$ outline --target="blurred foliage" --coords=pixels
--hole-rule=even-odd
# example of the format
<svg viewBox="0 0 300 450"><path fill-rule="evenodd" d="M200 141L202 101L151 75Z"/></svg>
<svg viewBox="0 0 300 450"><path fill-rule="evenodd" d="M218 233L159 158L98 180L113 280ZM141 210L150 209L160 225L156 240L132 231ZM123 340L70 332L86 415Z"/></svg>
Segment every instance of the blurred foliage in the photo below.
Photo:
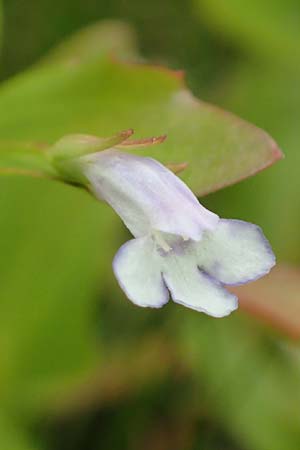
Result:
<svg viewBox="0 0 300 450"><path fill-rule="evenodd" d="M300 284L300 272L299 267L295 267L287 264L279 264L273 269L271 273L254 283L250 283L244 286L232 287L231 290L237 295L240 300L240 307L251 314L268 322L268 324L280 330L287 336L295 340L299 340L300 336L300 304L299 300ZM283 308L283 298L285 303Z"/></svg>
<svg viewBox="0 0 300 450"><path fill-rule="evenodd" d="M94 133L100 125L107 135L117 128L127 128L132 124L145 133L156 129L170 133L170 143L152 151L162 159L173 161L183 158L191 163L192 168L206 167L201 181L192 169L188 179L195 190L208 189L215 184L226 183L226 174L236 178L255 171L259 166L271 162L274 144L266 135L236 118L190 98L181 85L181 80L171 73L143 66L128 65L112 62L105 55L105 34L99 27L83 35L83 41L76 37L57 52L58 60L65 55L61 64L57 63L53 52L48 63L4 83L0 91L0 110L7 112L0 122L0 132L3 139L34 139L38 141L52 140L66 133L76 132L78 126L83 132ZM43 408L43 404L61 384L71 383L78 370L84 373L94 360L88 323L91 301L96 297L94 276L100 269L100 258L91 255L93 246L97 243L103 254L101 261L104 265L106 257L114 252L114 216L112 212L102 213L101 224L93 202L84 194L69 190L65 194L62 186L51 186L27 183L14 179L12 193L10 181L2 186L4 203L10 201L10 215L3 217L2 234L8 236L13 214L20 215L17 197L21 195L30 200L30 205L22 206L26 211L16 223L19 228L34 227L35 235L12 232L13 242L9 241L11 263L4 266L1 272L5 280L2 286L2 308L7 308L5 300L11 305L11 298L18 298L19 286L23 286L22 299L18 303L18 315L25 308L20 317L20 329L8 321L8 310L5 317L6 325L2 327L3 341L9 342L7 358L2 353L2 372L6 386L6 393L11 402L10 382L17 400L20 396L15 384L21 380L22 406L27 411L27 405ZM100 35L103 40L98 53L92 51L89 58L83 52L85 41L90 52L93 41ZM54 320L57 328L63 330L63 325L72 308L72 313L67 328L62 335L56 334L57 345L52 338ZM116 24L111 26L115 32L114 43L121 39L123 29ZM104 28L108 34L108 47L111 48L111 29L107 23ZM51 345L54 355L42 352L46 345ZM101 236L111 246L107 249L101 248ZM41 254L27 251L28 247L40 248ZM20 241L14 237L16 233L20 235L21 245L25 243L25 249L20 252ZM38 282L34 275L40 257ZM61 267L55 263L59 249ZM41 310L37 309L36 302L42 297ZM105 277L110 263L100 275ZM66 297L72 299L72 304L65 304ZM27 361L23 361L19 354L26 355ZM46 246L41 244L48 234ZM10 148L7 155L16 153ZM39 342L38 347L32 345L33 341ZM28 296L33 308L28 307ZM204 149L197 153L198 145ZM253 145L257 148L256 152L251 151ZM2 210L9 211L4 204ZM42 353L47 357L43 362ZM28 362L29 352L33 352ZM42 365L42 370L34 364Z"/></svg>
<svg viewBox="0 0 300 450"><path fill-rule="evenodd" d="M244 448L259 450L267 450L298 449L300 444L299 421L299 403L300 399L299 382L299 368L297 362L292 361L280 348L280 343L268 338L265 333L258 330L247 319L232 317L227 321L211 322L204 318L200 327L195 316L194 316L184 321L180 336L183 349L183 357L189 360L196 378L201 378L204 388L200 389L196 401L201 402L205 398L216 416Z"/></svg>
<svg viewBox="0 0 300 450"><path fill-rule="evenodd" d="M40 447L36 439L23 429L22 425L18 424L18 425L12 423L4 417L3 418L1 413L0 424L0 434L1 446L4 448L14 450L37 450L42 447Z"/></svg>
<svg viewBox="0 0 300 450"><path fill-rule="evenodd" d="M235 0L194 0L196 5L199 9L200 15L206 18L208 24L212 26L217 33L224 36L231 44L256 55L271 65L276 61L293 66L300 64L300 51L299 46L300 32L299 27L300 13L299 2L296 0L253 0L246 0L242 2Z"/></svg>
<svg viewBox="0 0 300 450"><path fill-rule="evenodd" d="M199 27L199 21L194 11L194 6L190 1L174 0L166 0L162 5L160 0L154 0L150 2L136 0L128 1L112 0L108 2L96 0L65 0L59 3L59 7L55 8L52 0L40 0L39 2L19 0L9 0L5 5L5 40L2 71L2 78L18 72L34 62L66 37L80 28L101 19L119 18L133 26L137 33L137 41L142 54L152 61L160 62L168 60L171 67L179 69L189 69L188 74L189 79L195 80L194 87L200 82L211 85L217 79L221 78L235 61L238 54L209 32L204 20ZM22 39L26 34L26 40Z"/></svg>
<svg viewBox="0 0 300 450"><path fill-rule="evenodd" d="M124 300L112 276L110 262L118 246L126 237L118 220L108 207L96 203L83 192L62 185L13 176L0 178L1 231L0 289L1 311L0 343L1 347L0 390L2 413L0 424L1 447L10 450L61 449L84 450L105 448L181 450L298 450L300 446L299 394L300 390L300 355L298 346L240 312L225 320L215 320L171 304L159 311L138 309ZM80 26L100 18L117 17L129 20L137 29L140 48L144 56L156 61L167 61L172 68L186 68L188 83L201 97L230 109L270 132L285 150L287 158L278 165L248 180L206 198L205 203L226 217L238 217L261 224L281 260L299 262L299 194L298 159L299 62L296 43L298 28L290 23L297 20L299 7L296 1L244 2L242 7L235 2L197 0L160 2L79 0L54 2L49 0L32 1L11 0L5 4L5 28L2 73L3 79L37 60L51 47ZM68 76L61 75L62 69L53 61L65 58L69 50L61 47L57 54L52 53L52 74L46 74L46 60L42 59L40 66L7 82L0 91L2 138L51 141L69 131L98 131L100 121L86 105L93 104L95 77L86 76L84 66L68 64ZM82 114L73 116L72 102L64 104L62 94L68 92L70 100L79 73L85 77L85 91L79 97ZM161 130L143 128L139 121L138 132L157 133ZM52 88L48 93L44 87L49 78ZM162 84L166 75L156 74ZM286 309L290 299L283 298ZM47 109L47 121L41 112Z"/></svg>
<svg viewBox="0 0 300 450"><path fill-rule="evenodd" d="M278 258L282 261L300 263L300 237L298 232L300 225L300 208L299 201L300 183L298 167L300 163L299 144L300 135L298 121L299 114L300 94L298 87L300 71L293 71L283 74L261 66L259 71L246 65L234 74L231 81L224 90L221 99L222 104L232 109L236 112L240 112L249 119L254 119L275 136L284 150L286 157L281 164L245 183L238 186L235 192L225 192L216 200L222 211L222 204L228 203L229 198L234 200L228 212L260 223L269 233ZM255 202L249 201L255 195Z"/></svg>
<svg viewBox="0 0 300 450"><path fill-rule="evenodd" d="M140 154L152 154L164 163L177 163L188 162L189 166L181 176L200 196L253 174L276 161L281 155L274 141L263 131L226 112L198 100L187 90L179 73L139 64L125 64L110 58L110 50L127 54L134 54L133 40L125 27L116 23L104 23L87 29L53 51L48 59L39 67L3 84L0 90L0 109L6 112L0 123L0 134L4 141L0 141L0 167L13 172L13 168L32 171L36 169L47 177L52 173L46 158L43 162L43 151L34 148L34 144L16 143L16 139L52 142L65 134L77 133L111 135L115 130L135 127L140 137L156 134L167 134L168 138L164 144L151 149L139 149ZM201 179L198 173L199 166L202 172ZM27 108L20 107L20 100ZM13 145L9 145L9 139L13 139ZM101 42L97 52L97 43Z"/></svg>
<svg viewBox="0 0 300 450"><path fill-rule="evenodd" d="M293 23L300 14L299 2L285 2L279 1L272 2L271 15L264 15L257 2L249 2L250 9L256 5L256 13L261 15L260 19L265 25L266 32L272 35L277 43L276 52L270 52L271 64L268 59L259 58L255 61L246 60L235 67L230 77L226 79L214 95L214 100L223 106L258 124L273 135L285 152L287 158L281 164L238 186L234 191L230 189L221 193L211 203L224 215L243 217L251 221L261 224L264 229L268 230L275 252L280 260L300 263L300 237L298 232L300 224L300 205L298 200L300 189L300 182L298 174L298 167L300 162L298 149L300 136L298 123L300 99L299 85L300 69L298 58L300 54L299 47L296 43L300 39L294 40L297 47L292 54L282 51L279 44L282 38L281 27L286 25L285 30L291 33L299 29L287 25L285 20L289 19ZM237 13L235 8L230 9L227 2L228 15L222 15L222 1L210 2L212 13L214 4L220 4L220 8L215 13L219 21L227 19L233 9ZM258 37L258 31L259 25L254 20L252 28L247 29L249 41L254 42ZM212 26L215 32L219 32L219 26L213 21ZM232 38L231 32L225 33L226 26L223 31L230 42ZM282 58L289 56L288 64L282 65ZM204 3L198 2L201 12ZM261 40L261 47L266 44L266 40ZM270 2L264 1L263 4L271 6ZM242 40L235 40L237 47ZM284 15L277 12L281 10L285 10ZM279 28L274 29L276 22ZM205 2L205 10L209 8ZM251 201L255 195L255 202ZM274 15L277 19L273 21Z"/></svg>
<svg viewBox="0 0 300 450"><path fill-rule="evenodd" d="M3 35L2 37L3 29L3 14L2 5L2 1L0 1L0 50L2 53L2 41Z"/></svg>

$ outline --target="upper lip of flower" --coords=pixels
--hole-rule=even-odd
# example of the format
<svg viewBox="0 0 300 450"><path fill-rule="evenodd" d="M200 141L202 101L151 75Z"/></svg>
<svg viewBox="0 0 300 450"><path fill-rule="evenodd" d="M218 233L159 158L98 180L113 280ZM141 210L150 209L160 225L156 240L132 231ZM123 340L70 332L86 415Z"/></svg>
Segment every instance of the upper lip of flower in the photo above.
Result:
<svg viewBox="0 0 300 450"><path fill-rule="evenodd" d="M85 162L84 171L91 184L91 188L96 196L100 196L110 204L121 217L126 225L135 237L140 237L150 233L152 229L183 236L199 241L204 230L216 228L219 217L202 206L194 195L183 182L164 166L154 159L128 154L117 150L111 149L81 159Z"/></svg>

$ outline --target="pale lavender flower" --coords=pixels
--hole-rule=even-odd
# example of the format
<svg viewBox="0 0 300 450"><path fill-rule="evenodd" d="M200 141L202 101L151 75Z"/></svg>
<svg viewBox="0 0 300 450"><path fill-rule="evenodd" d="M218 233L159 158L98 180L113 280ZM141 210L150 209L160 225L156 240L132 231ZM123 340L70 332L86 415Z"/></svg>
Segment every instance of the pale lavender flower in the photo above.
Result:
<svg viewBox="0 0 300 450"><path fill-rule="evenodd" d="M105 200L116 211L135 238L124 244L117 253L113 262L114 273L121 287L129 299L137 305L145 307L160 307L167 303L170 295L175 302L216 317L224 317L237 308L237 298L226 290L224 285L239 285L256 279L268 273L275 263L275 257L269 244L258 226L243 221L222 219L202 206L187 186L173 173L154 159L128 154L118 150L110 149L80 158L82 171L89 182L91 190L97 198Z"/></svg>

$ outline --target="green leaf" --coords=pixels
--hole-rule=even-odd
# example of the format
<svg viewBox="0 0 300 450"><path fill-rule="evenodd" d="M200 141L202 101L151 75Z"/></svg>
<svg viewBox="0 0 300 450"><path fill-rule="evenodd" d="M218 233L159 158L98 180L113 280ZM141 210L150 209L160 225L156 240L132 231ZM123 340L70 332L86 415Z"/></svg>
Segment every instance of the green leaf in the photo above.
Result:
<svg viewBox="0 0 300 450"><path fill-rule="evenodd" d="M59 57L55 65L52 58L49 64L32 70L6 83L0 90L0 109L6 112L0 122L0 132L3 139L15 139L45 141L52 143L64 135L76 133L93 134L103 137L112 135L117 130L135 128L138 137L167 134L168 138L164 144L150 151L152 155L166 164L188 163L189 167L182 176L197 194L201 195L215 190L249 176L265 168L281 157L281 153L273 140L261 130L226 112L198 100L188 91L180 74L160 68L134 64L121 63L103 54L103 42L97 58L94 51L89 59L80 58L71 64L62 62ZM82 42L90 42L83 31ZM73 55L74 49L73 44L65 47L71 49ZM144 149L141 154L149 154L150 150ZM78 37L74 40L78 47L80 41ZM81 55L84 47L80 47Z"/></svg>
<svg viewBox="0 0 300 450"><path fill-rule="evenodd" d="M96 312L100 289L104 297L109 297L110 287L117 284L112 278L111 261L122 239L119 235L120 222L107 206L98 204L83 191L46 181L13 176L0 178L1 237L0 285L0 340L3 344L0 359L1 379L0 394L1 402L14 412L23 412L29 416L39 411L45 411L55 395L84 378L101 364L102 342L97 337L96 328L101 319ZM189 167L182 175L195 191L202 194L250 175L272 163L280 156L280 152L272 140L262 131L225 112L194 99L184 86L181 76L165 69L121 63L104 54L105 38L104 34L99 54L95 51L86 54L82 45L78 61L67 57L76 53L81 39L62 53L55 64L55 57L3 84L0 90L0 132L1 136L0 157L2 169L33 170L51 177L51 170L41 145L52 144L64 135L76 133L92 134L105 137L119 130L135 127L141 137L169 133L168 141L160 146L153 147L151 154L166 163L189 162Z"/></svg>
<svg viewBox="0 0 300 450"><path fill-rule="evenodd" d="M82 31L76 33L64 42L59 45L41 60L40 63L51 64L57 65L59 63L71 65L83 64L97 58L102 55L110 54L111 56L116 55L120 58L137 58L137 43L134 35L129 25L123 22L115 20L105 20L88 26Z"/></svg>
<svg viewBox="0 0 300 450"><path fill-rule="evenodd" d="M298 88L299 80L299 70L275 73L271 67L258 71L255 66L246 65L237 69L231 80L223 90L222 97L218 99L224 105L245 116L251 120L256 120L274 134L285 150L286 158L279 164L253 178L214 195L209 199L208 206L218 211L220 215L231 217L239 217L261 225L272 245L278 260L283 262L287 261L298 264L300 256L300 219L299 196L300 188L299 167L300 163L299 142L299 120L300 92ZM252 200L255 193L255 201Z"/></svg>

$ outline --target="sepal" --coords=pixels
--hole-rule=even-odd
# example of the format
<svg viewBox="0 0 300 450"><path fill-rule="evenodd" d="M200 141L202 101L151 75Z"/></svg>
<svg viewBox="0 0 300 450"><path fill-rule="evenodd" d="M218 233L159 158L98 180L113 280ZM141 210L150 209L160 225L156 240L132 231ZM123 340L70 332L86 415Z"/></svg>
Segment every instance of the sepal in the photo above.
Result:
<svg viewBox="0 0 300 450"><path fill-rule="evenodd" d="M90 135L79 134L67 135L58 140L54 145L47 150L47 154L52 164L62 177L64 181L81 184L87 184L87 180L82 172L79 158L90 154L97 153L120 144L133 134L133 129L126 130L107 138L103 138Z"/></svg>

